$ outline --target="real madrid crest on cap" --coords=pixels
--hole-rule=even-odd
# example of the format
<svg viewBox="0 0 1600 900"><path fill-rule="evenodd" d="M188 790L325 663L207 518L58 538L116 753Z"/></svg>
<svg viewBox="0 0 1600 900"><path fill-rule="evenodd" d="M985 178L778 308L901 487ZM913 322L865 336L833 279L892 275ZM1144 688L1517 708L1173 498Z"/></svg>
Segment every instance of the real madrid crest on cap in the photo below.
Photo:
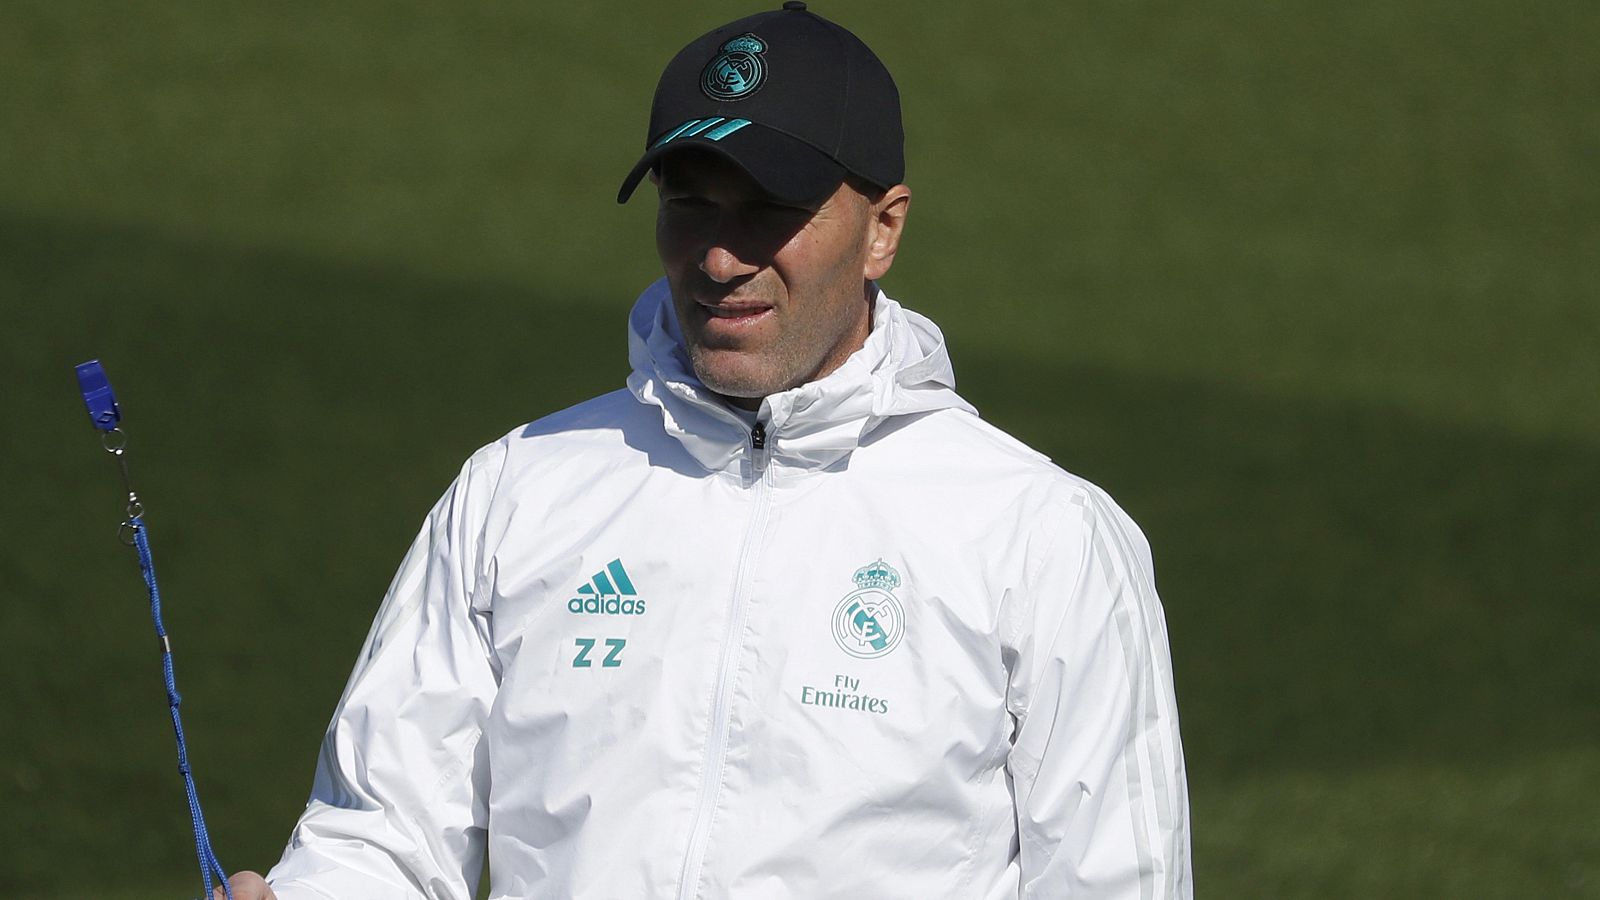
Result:
<svg viewBox="0 0 1600 900"><path fill-rule="evenodd" d="M904 609L892 591L902 583L898 572L880 558L858 570L852 578L859 588L842 599L833 613L833 633L840 648L850 655L862 659L870 659L885 656L897 647L905 633Z"/></svg>
<svg viewBox="0 0 1600 900"><path fill-rule="evenodd" d="M740 100L758 91L766 79L766 64L762 55L766 49L765 43L755 35L747 33L722 44L720 53L711 59L702 73L701 84L702 90L713 99L727 101Z"/></svg>

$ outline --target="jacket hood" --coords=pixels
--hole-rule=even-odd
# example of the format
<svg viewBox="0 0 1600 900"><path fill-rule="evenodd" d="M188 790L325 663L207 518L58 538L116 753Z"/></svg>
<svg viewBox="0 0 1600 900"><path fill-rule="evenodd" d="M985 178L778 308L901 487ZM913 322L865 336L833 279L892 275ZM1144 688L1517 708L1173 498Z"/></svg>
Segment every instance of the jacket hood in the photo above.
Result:
<svg viewBox="0 0 1600 900"><path fill-rule="evenodd" d="M872 330L864 344L840 368L825 377L764 398L757 416L767 430L770 459L780 466L821 469L836 462L857 448L872 430L891 417L948 409L977 411L954 391L955 379L942 334L931 320L902 306L875 287ZM650 285L636 301L629 318L630 390L640 402L661 408L666 431L710 471L737 468L750 434L744 419L697 379L688 360L665 277Z"/></svg>

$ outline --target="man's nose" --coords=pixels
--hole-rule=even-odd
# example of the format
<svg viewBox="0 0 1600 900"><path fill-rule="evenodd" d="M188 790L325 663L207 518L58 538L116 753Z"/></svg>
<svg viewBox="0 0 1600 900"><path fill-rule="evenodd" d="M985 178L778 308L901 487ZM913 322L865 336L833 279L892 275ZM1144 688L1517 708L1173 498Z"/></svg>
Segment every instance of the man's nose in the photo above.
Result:
<svg viewBox="0 0 1600 900"><path fill-rule="evenodd" d="M719 242L709 247L702 256L699 267L709 278L718 283L727 283L739 277L751 274L758 271L759 267L744 260L730 248Z"/></svg>

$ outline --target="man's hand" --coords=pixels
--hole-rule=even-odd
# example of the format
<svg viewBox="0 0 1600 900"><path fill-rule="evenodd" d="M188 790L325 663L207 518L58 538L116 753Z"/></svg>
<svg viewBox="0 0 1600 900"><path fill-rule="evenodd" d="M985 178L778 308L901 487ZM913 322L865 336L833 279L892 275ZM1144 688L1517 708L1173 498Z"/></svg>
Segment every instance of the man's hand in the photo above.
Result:
<svg viewBox="0 0 1600 900"><path fill-rule="evenodd" d="M229 882L234 900L276 900L276 895L260 874L250 871L245 871L234 874ZM221 886L214 889L213 900L226 900L226 893Z"/></svg>

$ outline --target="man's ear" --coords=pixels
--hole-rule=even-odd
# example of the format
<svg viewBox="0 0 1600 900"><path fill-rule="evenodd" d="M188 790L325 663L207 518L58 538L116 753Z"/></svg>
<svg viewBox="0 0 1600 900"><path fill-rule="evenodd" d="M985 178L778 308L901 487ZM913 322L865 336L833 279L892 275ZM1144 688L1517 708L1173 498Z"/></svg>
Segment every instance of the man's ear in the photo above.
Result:
<svg viewBox="0 0 1600 900"><path fill-rule="evenodd" d="M866 280L877 280L888 272L895 259L911 201L911 191L905 184L898 184L884 192L882 196L870 203L867 237L867 256L863 274Z"/></svg>

